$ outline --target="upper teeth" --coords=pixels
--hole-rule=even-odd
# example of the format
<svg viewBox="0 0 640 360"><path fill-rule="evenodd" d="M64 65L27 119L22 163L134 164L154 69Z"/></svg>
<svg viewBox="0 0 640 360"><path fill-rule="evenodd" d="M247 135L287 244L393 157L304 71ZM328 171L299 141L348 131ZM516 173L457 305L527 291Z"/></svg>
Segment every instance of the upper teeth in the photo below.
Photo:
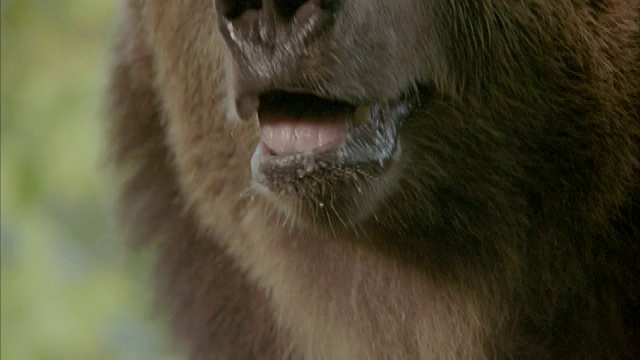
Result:
<svg viewBox="0 0 640 360"><path fill-rule="evenodd" d="M360 105L356 107L356 108L353 115L353 121L354 125L361 125L367 123L370 119L371 105Z"/></svg>

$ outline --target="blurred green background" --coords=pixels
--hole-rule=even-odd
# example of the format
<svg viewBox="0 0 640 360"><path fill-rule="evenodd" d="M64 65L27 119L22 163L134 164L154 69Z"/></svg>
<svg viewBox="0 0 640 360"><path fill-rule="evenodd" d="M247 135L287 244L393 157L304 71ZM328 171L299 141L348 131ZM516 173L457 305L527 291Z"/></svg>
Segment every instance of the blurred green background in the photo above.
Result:
<svg viewBox="0 0 640 360"><path fill-rule="evenodd" d="M108 63L109 40L118 0L1 0L1 303L0 356L2 360L41 359L176 359L175 353L169 345L166 325L152 310L150 255L129 253L110 220L109 206L113 193L104 161L101 104Z"/></svg>

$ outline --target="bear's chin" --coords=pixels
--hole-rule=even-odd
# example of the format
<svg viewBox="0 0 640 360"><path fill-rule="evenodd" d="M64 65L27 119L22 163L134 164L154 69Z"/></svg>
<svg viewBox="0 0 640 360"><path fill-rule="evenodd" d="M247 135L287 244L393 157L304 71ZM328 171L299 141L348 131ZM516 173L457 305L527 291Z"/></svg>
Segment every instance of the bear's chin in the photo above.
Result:
<svg viewBox="0 0 640 360"><path fill-rule="evenodd" d="M325 100L308 100L309 96L287 95L279 96L290 101L292 105L262 101L258 114L262 134L251 159L252 180L249 192L264 196L285 219L312 226L316 229L324 225L334 231L343 228L351 228L369 217L393 188L402 154L402 146L399 132L403 122L408 121L417 104L416 96L407 96L397 100L364 105L337 105ZM320 120L304 118L306 109L299 109L303 100L312 107L315 102L323 106L324 117ZM324 133L334 134L334 140L326 143L318 139ZM300 139L305 133L311 133L311 139L304 143ZM335 128L344 128L341 133ZM333 111L325 109L333 107Z"/></svg>
<svg viewBox="0 0 640 360"><path fill-rule="evenodd" d="M258 146L252 158L252 166L253 178L247 194L264 197L267 201L287 223L293 223L302 227L310 227L317 231L341 232L355 228L362 222L371 217L382 202L392 193L398 179L402 151L399 139L395 144L394 151L385 160L353 163L346 162L341 149L326 149L318 153L300 154L278 158L265 156L262 148Z"/></svg>

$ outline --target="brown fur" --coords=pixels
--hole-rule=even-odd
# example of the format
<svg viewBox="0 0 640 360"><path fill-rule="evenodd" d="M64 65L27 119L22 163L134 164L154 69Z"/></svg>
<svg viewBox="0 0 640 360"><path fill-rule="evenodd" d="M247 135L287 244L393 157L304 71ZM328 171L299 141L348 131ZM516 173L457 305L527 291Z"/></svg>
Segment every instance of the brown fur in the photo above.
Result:
<svg viewBox="0 0 640 360"><path fill-rule="evenodd" d="M636 0L584 1L424 1L342 0L354 28L337 23L344 46L333 49L335 64L318 54L306 65L314 86L340 97L353 99L388 98L415 84L432 83L439 96L420 106L402 128L403 157L395 166L396 177L382 184L378 196L364 196L365 220L342 225L332 213L326 213L331 226L312 227L273 204L279 200L245 193L251 178L249 161L259 133L256 121L228 124L229 55L217 28L212 0L127 0L122 9L110 86L110 142L115 162L128 176L122 187L121 214L133 241L159 245L160 299L171 312L176 336L188 344L193 359L295 359L633 358L639 355L640 284L640 6Z"/></svg>

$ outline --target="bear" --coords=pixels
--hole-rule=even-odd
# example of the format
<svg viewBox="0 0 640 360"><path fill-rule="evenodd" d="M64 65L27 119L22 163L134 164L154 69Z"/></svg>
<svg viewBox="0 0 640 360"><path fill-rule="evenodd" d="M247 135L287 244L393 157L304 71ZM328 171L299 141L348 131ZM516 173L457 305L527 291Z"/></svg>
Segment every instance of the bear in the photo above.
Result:
<svg viewBox="0 0 640 360"><path fill-rule="evenodd" d="M367 0L123 0L116 28L106 98L108 113L106 134L110 158L119 181L118 214L123 231L133 245L156 248L157 299L169 316L175 343L184 344L191 359L568 359L637 358L640 354L640 41L640 3L636 0L519 1Z"/></svg>

